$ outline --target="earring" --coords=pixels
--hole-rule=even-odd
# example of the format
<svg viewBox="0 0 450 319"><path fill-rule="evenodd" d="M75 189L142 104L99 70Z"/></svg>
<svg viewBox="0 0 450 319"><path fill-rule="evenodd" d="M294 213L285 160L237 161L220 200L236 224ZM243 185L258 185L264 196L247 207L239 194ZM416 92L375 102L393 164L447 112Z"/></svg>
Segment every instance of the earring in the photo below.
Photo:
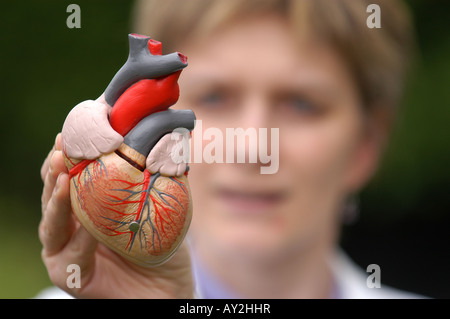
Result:
<svg viewBox="0 0 450 319"><path fill-rule="evenodd" d="M348 199L344 205L344 208L342 214L342 220L345 225L350 225L354 224L357 220L358 219L360 210L359 209L359 196L357 195L353 195L348 198Z"/></svg>

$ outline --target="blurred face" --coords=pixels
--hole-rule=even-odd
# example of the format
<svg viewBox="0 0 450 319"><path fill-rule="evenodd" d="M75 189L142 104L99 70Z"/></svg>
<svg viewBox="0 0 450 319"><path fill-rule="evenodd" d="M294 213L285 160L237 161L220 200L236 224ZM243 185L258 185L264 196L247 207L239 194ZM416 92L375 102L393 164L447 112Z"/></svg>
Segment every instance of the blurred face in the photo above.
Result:
<svg viewBox="0 0 450 319"><path fill-rule="evenodd" d="M339 211L346 196L359 188L368 174L371 146L364 136L365 124L355 85L343 62L332 49L310 41L296 41L288 28L279 18L266 17L235 24L215 34L201 43L192 42L179 48L189 57L189 67L184 70L180 80L180 97L177 107L191 108L202 123L202 131L212 128L220 129L225 137L226 128L268 128L278 128L279 167L275 174L261 174L260 167L271 163L190 163L189 178L193 196L194 215L190 231L193 241L209 252L242 257L272 258L334 240L339 222ZM213 142L204 138L202 148ZM270 133L267 143L269 155L271 150ZM224 142L223 154L228 151Z"/></svg>

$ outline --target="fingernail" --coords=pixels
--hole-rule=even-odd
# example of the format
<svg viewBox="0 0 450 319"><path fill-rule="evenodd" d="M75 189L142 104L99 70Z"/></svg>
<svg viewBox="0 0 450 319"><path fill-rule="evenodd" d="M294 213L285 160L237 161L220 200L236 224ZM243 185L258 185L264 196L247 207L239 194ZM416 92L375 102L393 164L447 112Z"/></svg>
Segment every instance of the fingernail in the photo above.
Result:
<svg viewBox="0 0 450 319"><path fill-rule="evenodd" d="M59 150L60 152L61 148L62 140L61 133L60 134L59 132L55 138L55 142L54 144L55 150Z"/></svg>

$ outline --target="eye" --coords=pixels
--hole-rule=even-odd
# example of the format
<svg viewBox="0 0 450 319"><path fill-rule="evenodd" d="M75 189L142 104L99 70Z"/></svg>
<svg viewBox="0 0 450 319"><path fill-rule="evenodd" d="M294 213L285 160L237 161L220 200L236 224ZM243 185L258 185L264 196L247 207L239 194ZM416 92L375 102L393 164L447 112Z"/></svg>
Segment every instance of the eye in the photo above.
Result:
<svg viewBox="0 0 450 319"><path fill-rule="evenodd" d="M315 108L310 101L305 100L307 99L299 98L294 98L290 100L289 103L292 107L300 111L305 112L311 112L315 111Z"/></svg>
<svg viewBox="0 0 450 319"><path fill-rule="evenodd" d="M198 100L199 104L207 106L216 106L222 103L224 103L225 99L225 96L222 94L218 92L209 92L200 96Z"/></svg>
<svg viewBox="0 0 450 319"><path fill-rule="evenodd" d="M232 108L234 103L233 102L234 97L232 92L228 90L222 89L213 89L208 91L200 92L196 95L195 101L196 105L206 110L212 110L216 111L223 110L228 110Z"/></svg>
<svg viewBox="0 0 450 319"><path fill-rule="evenodd" d="M312 101L302 96L296 95L291 95L280 98L280 102L281 106L288 109L289 111L304 115L314 115L320 112L320 108Z"/></svg>

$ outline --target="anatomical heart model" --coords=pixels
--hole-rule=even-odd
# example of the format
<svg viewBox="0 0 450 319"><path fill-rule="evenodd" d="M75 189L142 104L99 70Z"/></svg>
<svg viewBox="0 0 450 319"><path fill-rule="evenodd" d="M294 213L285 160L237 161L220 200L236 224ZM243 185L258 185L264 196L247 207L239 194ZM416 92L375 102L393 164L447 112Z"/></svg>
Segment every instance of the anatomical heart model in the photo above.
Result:
<svg viewBox="0 0 450 319"><path fill-rule="evenodd" d="M65 120L62 131L62 147L66 164L69 170L72 207L80 222L96 239L128 260L143 266L154 266L165 262L176 250L184 238L192 217L192 205L187 176L188 167L184 161L174 161L173 153L179 141L172 136L175 129L181 129L188 133L194 128L195 116L191 110L173 110L168 108L178 100L179 90L177 81L181 72L187 65L187 58L179 53L162 55L161 43L143 35L129 34L130 50L128 60L116 74L100 98L83 102L74 107Z"/></svg>

